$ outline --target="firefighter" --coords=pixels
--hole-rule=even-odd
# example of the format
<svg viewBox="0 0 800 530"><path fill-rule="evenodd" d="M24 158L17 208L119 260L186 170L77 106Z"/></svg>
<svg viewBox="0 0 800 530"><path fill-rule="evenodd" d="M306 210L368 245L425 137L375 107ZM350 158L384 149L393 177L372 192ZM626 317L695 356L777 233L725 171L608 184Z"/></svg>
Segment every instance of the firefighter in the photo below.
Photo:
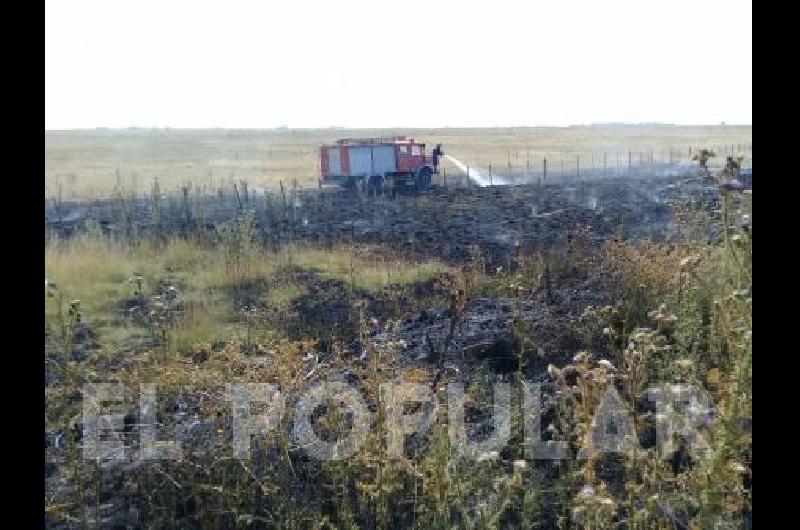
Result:
<svg viewBox="0 0 800 530"><path fill-rule="evenodd" d="M441 144L437 144L432 153L432 160L433 164L434 172L438 172L438 166L439 160L443 153L442 154Z"/></svg>

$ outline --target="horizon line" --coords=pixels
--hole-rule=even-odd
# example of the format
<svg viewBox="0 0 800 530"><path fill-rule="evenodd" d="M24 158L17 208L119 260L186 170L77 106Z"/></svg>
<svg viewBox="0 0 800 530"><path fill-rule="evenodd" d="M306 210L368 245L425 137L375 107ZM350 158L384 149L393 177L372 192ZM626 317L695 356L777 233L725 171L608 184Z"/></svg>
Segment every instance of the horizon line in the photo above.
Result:
<svg viewBox="0 0 800 530"><path fill-rule="evenodd" d="M210 126L184 127L170 126L101 126L85 127L45 128L45 132L65 132L104 131L165 130L202 131L209 130L248 130L257 131L278 130L282 131L291 130L388 130L463 129L518 129L553 128L558 129L600 127L640 127L645 126L676 127L753 127L752 123L730 123L726 122L699 124L687 124L663 122L594 122L596 123L561 125L526 125L460 126L371 126L367 127L359 126L320 126L300 127L284 125L276 126L246 127Z"/></svg>

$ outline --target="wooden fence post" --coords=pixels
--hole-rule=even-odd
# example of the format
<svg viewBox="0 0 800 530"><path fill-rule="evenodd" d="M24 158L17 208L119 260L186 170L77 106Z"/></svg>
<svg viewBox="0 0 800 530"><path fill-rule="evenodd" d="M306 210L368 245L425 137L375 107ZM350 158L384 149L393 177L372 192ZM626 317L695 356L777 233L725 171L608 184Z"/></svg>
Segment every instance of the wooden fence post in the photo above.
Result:
<svg viewBox="0 0 800 530"><path fill-rule="evenodd" d="M544 157L543 162L543 173L542 182L543 184L546 180L547 176L547 161L546 157Z"/></svg>

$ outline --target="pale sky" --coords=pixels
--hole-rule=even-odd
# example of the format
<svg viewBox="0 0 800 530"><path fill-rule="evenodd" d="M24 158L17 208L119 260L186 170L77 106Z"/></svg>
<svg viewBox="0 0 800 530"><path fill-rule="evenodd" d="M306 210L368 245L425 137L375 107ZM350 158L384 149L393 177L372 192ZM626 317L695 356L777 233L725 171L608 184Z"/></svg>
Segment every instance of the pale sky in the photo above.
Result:
<svg viewBox="0 0 800 530"><path fill-rule="evenodd" d="M752 124L752 3L747 0L487 0L260 0L47 0L45 28L45 128L142 127L204 128L329 127L555 126L604 122L663 122L683 124Z"/></svg>

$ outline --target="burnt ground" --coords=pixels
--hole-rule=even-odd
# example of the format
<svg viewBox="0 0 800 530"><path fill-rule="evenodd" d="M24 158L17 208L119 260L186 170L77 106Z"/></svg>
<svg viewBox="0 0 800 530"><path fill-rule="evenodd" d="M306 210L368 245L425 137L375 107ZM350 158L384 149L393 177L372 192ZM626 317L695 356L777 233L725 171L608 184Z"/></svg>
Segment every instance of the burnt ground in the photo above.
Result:
<svg viewBox="0 0 800 530"><path fill-rule="evenodd" d="M715 202L716 186L701 183L696 177L662 177L643 179L610 179L559 184L457 188L433 188L420 196L360 197L340 190L293 190L282 194L235 195L231 193L215 197L174 194L162 197L155 211L153 201L146 197L105 200L85 203L47 201L45 222L46 233L68 236L93 221L105 232L123 236L201 233L215 238L215 228L248 210L253 213L257 233L263 242L274 245L291 242L383 244L407 256L438 257L452 263L463 263L472 256L476 247L489 256L492 264L503 265L504 256L519 244L522 251L535 251L564 244L566 236L578 226L588 226L598 241L620 232L625 238L664 237L671 229L671 205L677 203Z"/></svg>
<svg viewBox="0 0 800 530"><path fill-rule="evenodd" d="M508 271L513 253L566 249L570 244L569 236L582 226L589 229L590 243L621 236L626 239L667 238L673 233L673 206L690 205L716 208L717 189L692 177L668 177L656 179L623 179L546 185L458 188L434 188L421 196L362 198L343 192L296 191L281 195L202 197L167 196L159 201L158 226L153 224L153 202L146 198L46 205L46 233L67 237L94 222L105 232L122 236L189 234L214 235L215 228L246 211L253 212L257 236L269 246L288 242L378 244L409 257L436 257L452 264L465 265L479 252L487 258L490 272L501 266ZM389 286L374 292L359 291L340 281L319 277L314 270L294 270L290 280L304 286L304 294L292 301L289 312L272 316L291 339L318 338L319 349L303 369L310 373L338 346L357 364L364 348L355 302L364 301L370 343L391 346L397 350L399 368L444 366L452 378L467 381L470 375L485 373L506 376L518 369L517 353L523 346L523 372L529 380L545 380L547 364L565 365L578 350L589 349L603 356L604 344L596 339L600 330L587 328L580 318L587 306L598 307L616 303L600 277L592 274L563 275L554 279L551 292L535 291L521 301L504 295L480 295L468 300L462 314L454 316L445 302L453 287L445 278L404 286ZM107 473L103 505L147 507L136 500L141 494L113 484L127 473L123 467ZM208 434L227 427L223 417L212 421L196 420L184 435L207 449L219 438ZM90 328L83 327L75 341L74 360L84 363L96 340ZM175 398L175 422L202 407L189 396ZM511 325L515 316L522 319L530 343L521 345ZM45 485L52 489L60 473L49 458ZM132 512L109 510L104 522L113 526ZM59 432L46 433L46 448L59 448ZM121 301L120 312L129 311L147 302ZM619 465L609 467L609 482L619 475ZM292 454L296 465L307 465L300 452ZM360 384L351 372L341 376L352 384ZM474 429L485 430L487 425L479 419ZM456 329L448 343L448 337L453 321Z"/></svg>

